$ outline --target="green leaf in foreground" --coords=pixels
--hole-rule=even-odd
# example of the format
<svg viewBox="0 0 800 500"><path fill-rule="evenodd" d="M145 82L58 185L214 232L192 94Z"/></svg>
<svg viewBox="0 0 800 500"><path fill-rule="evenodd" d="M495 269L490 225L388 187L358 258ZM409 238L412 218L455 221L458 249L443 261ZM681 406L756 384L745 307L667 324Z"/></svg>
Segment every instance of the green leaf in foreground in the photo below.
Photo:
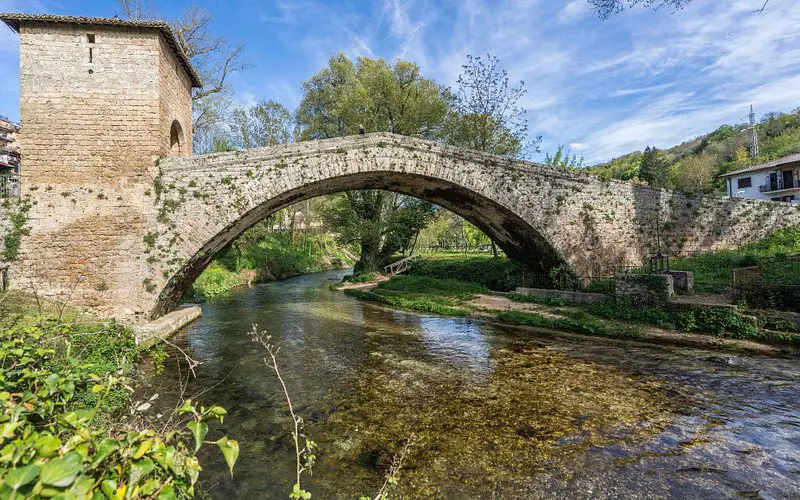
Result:
<svg viewBox="0 0 800 500"><path fill-rule="evenodd" d="M199 450L208 431L208 426L205 422L200 422L192 421L187 424L187 427L192 431L195 441L195 453Z"/></svg>
<svg viewBox="0 0 800 500"><path fill-rule="evenodd" d="M40 479L43 484L61 488L69 486L75 479L82 469L82 457L76 452L72 452L64 456L54 459L42 466Z"/></svg>
<svg viewBox="0 0 800 500"><path fill-rule="evenodd" d="M229 439L227 436L222 436L216 443L223 455L227 464L228 464L231 476L233 475L233 468L239 455L239 446L237 441Z"/></svg>
<svg viewBox="0 0 800 500"><path fill-rule="evenodd" d="M36 465L30 465L10 471L5 479L5 485L15 491L24 486L34 481L39 474L40 470L40 467Z"/></svg>

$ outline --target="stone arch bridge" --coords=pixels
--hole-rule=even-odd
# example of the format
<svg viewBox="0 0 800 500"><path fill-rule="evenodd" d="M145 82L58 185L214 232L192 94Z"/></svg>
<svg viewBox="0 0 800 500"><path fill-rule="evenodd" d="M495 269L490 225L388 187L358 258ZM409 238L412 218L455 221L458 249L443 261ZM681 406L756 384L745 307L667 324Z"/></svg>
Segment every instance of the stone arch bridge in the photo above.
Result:
<svg viewBox="0 0 800 500"><path fill-rule="evenodd" d="M35 204L30 210L29 235L24 238L20 259L11 264L10 281L14 288L37 287L43 294L60 297L105 314L137 320L158 316L175 307L188 287L217 253L248 228L275 211L302 200L326 194L355 189L386 189L425 199L461 215L491 236L508 255L542 271L563 264L582 275L620 264L638 264L656 249L656 226L660 226L662 239L673 255L687 249L727 249L764 236L777 229L800 222L800 208L782 204L708 196L697 196L650 188L447 146L413 138L380 133L202 156L162 159L145 184L127 189L125 196L90 194L77 195L53 192L45 186L33 186L27 197ZM77 207L95 215L93 231L109 232L102 244L81 235L90 230L85 219L71 221L56 215Z"/></svg>

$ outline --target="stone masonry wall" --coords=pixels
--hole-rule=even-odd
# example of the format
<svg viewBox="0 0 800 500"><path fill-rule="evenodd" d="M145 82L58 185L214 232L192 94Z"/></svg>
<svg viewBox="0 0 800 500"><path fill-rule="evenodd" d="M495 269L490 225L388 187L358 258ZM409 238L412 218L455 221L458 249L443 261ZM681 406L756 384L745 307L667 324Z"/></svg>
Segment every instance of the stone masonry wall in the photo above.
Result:
<svg viewBox="0 0 800 500"><path fill-rule="evenodd" d="M188 156L192 154L192 93L191 81L173 51L162 37L160 37L160 65L159 70L160 74L159 87L160 111L159 115L161 148L160 146L161 157L176 156ZM173 121L177 121L182 129L182 136L179 154L170 151L170 132Z"/></svg>
<svg viewBox="0 0 800 500"><path fill-rule="evenodd" d="M615 296L617 301L628 304L642 306L664 305L674 293L674 283L673 276L669 274L621 274L616 277L615 284Z"/></svg>
<svg viewBox="0 0 800 500"><path fill-rule="evenodd" d="M51 299L62 300L111 316L131 315L123 306L130 300L129 283L142 281L136 264L145 250L141 235L156 223L152 200L153 180L158 172L157 159L165 154L161 123L164 110L183 117L191 116L191 99L166 98L167 106L162 108L161 91L171 85L161 83L162 35L155 29L57 24L25 21L20 28L21 147L24 160L21 181L22 196L33 204L29 214L31 234L23 239L20 255L9 270L12 287L24 289L34 286ZM94 43L90 43L89 34L94 34Z"/></svg>

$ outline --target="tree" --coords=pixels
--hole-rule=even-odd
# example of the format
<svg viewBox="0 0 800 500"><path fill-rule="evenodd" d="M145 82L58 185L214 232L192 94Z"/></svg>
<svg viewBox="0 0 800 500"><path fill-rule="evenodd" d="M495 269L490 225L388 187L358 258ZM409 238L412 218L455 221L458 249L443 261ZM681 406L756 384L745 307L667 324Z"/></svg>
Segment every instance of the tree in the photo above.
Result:
<svg viewBox="0 0 800 500"><path fill-rule="evenodd" d="M512 85L506 71L500 67L500 60L488 53L486 59L469 55L457 82L457 88L452 97L452 110L448 118L445 133L446 141L454 145L488 153L511 157L520 157L528 153L537 152L541 137L530 140L528 136L528 126L524 108L519 105L519 101L526 93L523 82ZM499 256L496 245L493 240L491 245L494 255Z"/></svg>
<svg viewBox="0 0 800 500"><path fill-rule="evenodd" d="M654 10L666 8L676 11L682 9L693 0L588 0L596 15L601 19L606 19L625 10L638 6L642 6ZM759 9L754 10L755 13L760 13L765 10L770 0L765 0Z"/></svg>
<svg viewBox="0 0 800 500"><path fill-rule="evenodd" d="M527 92L522 81L516 85L512 85L506 71L500 67L499 59L487 53L486 59L469 55L457 82L457 88L452 97L453 104L446 131L446 140L451 144L483 152L511 157L519 157L529 153L538 152L539 136L531 141L528 137L528 124L525 116L526 110L519 105L519 101Z"/></svg>
<svg viewBox="0 0 800 500"><path fill-rule="evenodd" d="M669 164L662 154L657 148L648 146L645 150L643 154L640 166L640 172L639 177L653 187L663 188L667 186L669 179Z"/></svg>
<svg viewBox="0 0 800 500"><path fill-rule="evenodd" d="M564 145L559 145L555 154L551 156L548 152L546 154L544 163L553 167L571 170L583 168L584 166L584 159L582 155L579 157L577 153L573 153Z"/></svg>
<svg viewBox="0 0 800 500"><path fill-rule="evenodd" d="M296 136L296 123L293 114L283 105L273 100L264 100L248 108L240 107L234 111L231 125L233 138L233 142L241 149L272 146L293 142Z"/></svg>
<svg viewBox="0 0 800 500"><path fill-rule="evenodd" d="M677 169L676 188L682 191L698 193L707 193L713 191L715 177L717 172L717 159L711 155L701 154L703 155L690 156L681 161Z"/></svg>
<svg viewBox="0 0 800 500"><path fill-rule="evenodd" d="M319 139L356 134L362 126L368 132L380 131L433 139L440 135L448 107L448 90L423 76L415 64L399 60L392 66L382 59L359 58L354 62L341 53L332 57L327 65L303 84L304 95L296 114L302 140ZM405 196L376 190L358 190L337 196L325 216L327 225L338 234L341 242L360 244L361 256L355 268L360 272L376 271L396 252L403 248L426 224L435 210L431 204Z"/></svg>

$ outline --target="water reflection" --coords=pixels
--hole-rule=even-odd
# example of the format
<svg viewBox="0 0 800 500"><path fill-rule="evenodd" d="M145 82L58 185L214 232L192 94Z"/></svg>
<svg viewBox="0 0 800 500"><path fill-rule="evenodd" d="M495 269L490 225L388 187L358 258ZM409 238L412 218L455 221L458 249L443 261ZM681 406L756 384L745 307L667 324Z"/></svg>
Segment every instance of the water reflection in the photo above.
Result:
<svg viewBox="0 0 800 500"><path fill-rule="evenodd" d="M201 455L207 491L215 498L284 498L291 487L294 465L288 415L274 376L262 363L263 352L245 335L255 322L281 346L280 364L299 412L306 418L308 432L321 447L311 488L316 498L352 498L378 490L384 469L411 432L420 437L397 492L400 497L488 498L621 496L628 497L721 497L754 496L788 498L800 496L800 412L798 408L800 369L796 360L721 355L706 351L557 336L461 318L446 318L394 311L358 302L327 288L340 274L328 273L259 286L204 305L204 318L175 340L202 363L188 391L207 391L202 398L225 405L231 411L223 430L241 441L241 454L233 481L216 454ZM165 409L175 396L177 369L174 360L155 382Z"/></svg>

